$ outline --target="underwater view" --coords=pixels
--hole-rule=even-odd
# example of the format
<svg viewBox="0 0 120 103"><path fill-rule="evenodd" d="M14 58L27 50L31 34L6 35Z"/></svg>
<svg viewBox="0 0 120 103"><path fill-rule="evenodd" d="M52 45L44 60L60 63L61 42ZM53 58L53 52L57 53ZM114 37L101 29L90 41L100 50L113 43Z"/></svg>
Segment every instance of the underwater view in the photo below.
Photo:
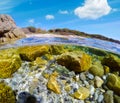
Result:
<svg viewBox="0 0 120 103"><path fill-rule="evenodd" d="M120 0L68 0L70 1L62 0L19 0L15 2L15 0L0 0L0 103L120 103L120 27Z"/></svg>

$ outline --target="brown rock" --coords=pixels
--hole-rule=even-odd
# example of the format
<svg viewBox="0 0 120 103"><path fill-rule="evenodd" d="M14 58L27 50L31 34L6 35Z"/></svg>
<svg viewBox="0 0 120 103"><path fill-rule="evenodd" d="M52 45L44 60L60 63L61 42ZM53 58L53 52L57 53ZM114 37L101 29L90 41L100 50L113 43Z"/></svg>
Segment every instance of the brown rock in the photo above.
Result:
<svg viewBox="0 0 120 103"><path fill-rule="evenodd" d="M1 14L0 17L0 44L2 42L6 42L11 40L20 38L25 37L25 35L23 31L19 28L17 27L13 19L11 19L13 18L8 15Z"/></svg>

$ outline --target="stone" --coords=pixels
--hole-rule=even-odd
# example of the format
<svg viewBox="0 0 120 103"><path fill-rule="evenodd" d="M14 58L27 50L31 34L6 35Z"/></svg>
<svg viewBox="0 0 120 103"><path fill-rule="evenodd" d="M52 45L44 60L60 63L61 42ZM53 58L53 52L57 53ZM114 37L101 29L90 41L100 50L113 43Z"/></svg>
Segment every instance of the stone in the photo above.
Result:
<svg viewBox="0 0 120 103"><path fill-rule="evenodd" d="M20 68L21 64L21 59L19 55L15 49L7 49L5 50L1 50L0 53L0 78L7 78L11 77L14 72L15 72Z"/></svg>
<svg viewBox="0 0 120 103"><path fill-rule="evenodd" d="M30 61L34 61L37 57L43 56L43 55L48 53L49 51L49 46L41 46L37 45L39 46L29 46L21 47L17 50L19 50L19 54L20 54L22 60Z"/></svg>
<svg viewBox="0 0 120 103"><path fill-rule="evenodd" d="M95 89L93 85L91 85L89 86L90 94L91 95L93 95L95 93Z"/></svg>
<svg viewBox="0 0 120 103"><path fill-rule="evenodd" d="M12 91L11 87L7 86L5 83L1 82L0 83L0 103L16 103L15 98L15 96L13 90Z"/></svg>
<svg viewBox="0 0 120 103"><path fill-rule="evenodd" d="M104 95L104 102L107 103L114 103L113 92L114 91L108 90ZM115 101L115 103L116 103L116 102Z"/></svg>
<svg viewBox="0 0 120 103"><path fill-rule="evenodd" d="M112 74L108 75L107 80L107 85L109 89L113 90L116 94L120 95L120 77L116 75L111 73Z"/></svg>
<svg viewBox="0 0 120 103"><path fill-rule="evenodd" d="M116 56L111 54L107 56L102 60L102 64L107 66L113 71L119 71L120 73L120 58L119 58Z"/></svg>
<svg viewBox="0 0 120 103"><path fill-rule="evenodd" d="M101 103L103 101L104 97L101 93L98 97L97 101L99 102L97 103Z"/></svg>
<svg viewBox="0 0 120 103"><path fill-rule="evenodd" d="M50 75L47 85L47 88L58 94L61 94L60 86L57 81L57 78L58 74L59 73L55 72L54 73Z"/></svg>
<svg viewBox="0 0 120 103"><path fill-rule="evenodd" d="M3 14L1 14L0 17L0 44L2 42L6 42L20 38L25 37L25 35L23 31L19 28L17 27L14 21L11 16Z"/></svg>
<svg viewBox="0 0 120 103"><path fill-rule="evenodd" d="M88 89L84 87L80 87L76 92L73 93L75 94L71 94L71 96L77 99L84 100L89 97L90 93L89 89Z"/></svg>
<svg viewBox="0 0 120 103"><path fill-rule="evenodd" d="M87 77L92 80L93 78L94 80L94 74L93 76L90 72L89 74L88 72Z"/></svg>
<svg viewBox="0 0 120 103"><path fill-rule="evenodd" d="M99 76L95 76L95 87L99 88L100 87L101 87L104 82Z"/></svg>
<svg viewBox="0 0 120 103"><path fill-rule="evenodd" d="M98 61L94 63L89 70L89 72L95 76L100 76L100 77L104 75L104 70L102 64Z"/></svg>
<svg viewBox="0 0 120 103"><path fill-rule="evenodd" d="M80 73L80 78L83 82L84 81L86 80L86 76L85 73L81 72L83 73Z"/></svg>
<svg viewBox="0 0 120 103"><path fill-rule="evenodd" d="M114 95L114 103L120 103L120 96L116 95Z"/></svg>
<svg viewBox="0 0 120 103"><path fill-rule="evenodd" d="M68 84L66 86L65 84L65 89L68 93L71 89L71 86Z"/></svg>
<svg viewBox="0 0 120 103"><path fill-rule="evenodd" d="M86 71L90 68L91 64L91 58L88 54L80 52L66 52L68 53L63 53L63 54L57 57L57 63L61 65L66 67L68 69L72 71L79 72Z"/></svg>

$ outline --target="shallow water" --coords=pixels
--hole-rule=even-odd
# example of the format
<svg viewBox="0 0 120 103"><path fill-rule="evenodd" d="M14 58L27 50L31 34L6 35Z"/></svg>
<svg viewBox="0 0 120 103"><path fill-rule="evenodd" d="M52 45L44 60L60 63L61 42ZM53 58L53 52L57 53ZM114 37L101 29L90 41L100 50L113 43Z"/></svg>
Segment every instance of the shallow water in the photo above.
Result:
<svg viewBox="0 0 120 103"><path fill-rule="evenodd" d="M63 36L64 37L39 37L31 36L33 37L29 37L20 39L13 43L6 44L2 44L0 47L0 49L10 48L12 47L16 47L28 45L35 45L42 44L40 45L47 44L67 44L74 45L85 46L95 48L101 49L111 52L118 54L120 54L120 44L115 43L102 40L90 38L86 38L74 37L69 37L67 38Z"/></svg>

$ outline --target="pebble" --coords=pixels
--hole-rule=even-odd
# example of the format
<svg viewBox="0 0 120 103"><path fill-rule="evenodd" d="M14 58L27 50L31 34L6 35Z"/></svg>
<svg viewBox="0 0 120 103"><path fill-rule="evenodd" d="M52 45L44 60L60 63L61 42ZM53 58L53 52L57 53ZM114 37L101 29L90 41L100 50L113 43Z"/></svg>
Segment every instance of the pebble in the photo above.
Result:
<svg viewBox="0 0 120 103"><path fill-rule="evenodd" d="M90 85L89 89L90 91L90 95L93 95L95 93L95 89L94 86Z"/></svg>
<svg viewBox="0 0 120 103"><path fill-rule="evenodd" d="M84 73L80 73L80 77L79 75L80 79L80 80L85 81L86 79L86 77Z"/></svg>
<svg viewBox="0 0 120 103"><path fill-rule="evenodd" d="M94 80L94 74L93 76L90 72L89 74L88 72L87 77L92 80L93 78Z"/></svg>
<svg viewBox="0 0 120 103"><path fill-rule="evenodd" d="M103 101L104 97L101 93L98 97L97 101L99 102L97 103L101 103Z"/></svg>

